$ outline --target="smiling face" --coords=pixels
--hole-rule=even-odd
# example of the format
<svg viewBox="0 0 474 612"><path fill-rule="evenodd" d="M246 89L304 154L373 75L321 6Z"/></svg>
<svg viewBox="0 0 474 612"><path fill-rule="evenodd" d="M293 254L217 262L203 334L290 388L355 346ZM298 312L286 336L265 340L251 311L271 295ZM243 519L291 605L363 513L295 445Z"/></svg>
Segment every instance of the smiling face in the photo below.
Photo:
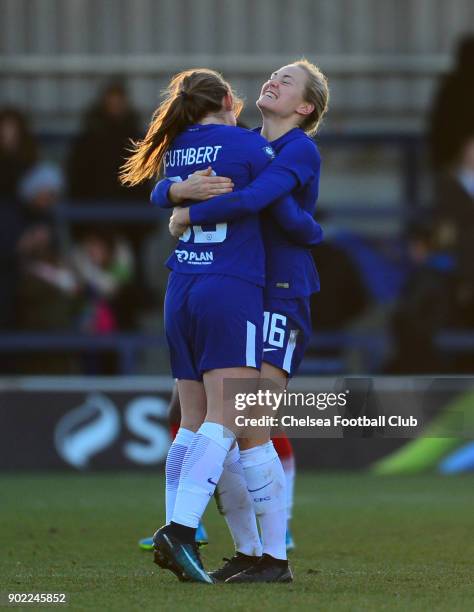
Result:
<svg viewBox="0 0 474 612"><path fill-rule="evenodd" d="M302 68L293 64L281 68L273 73L268 81L263 84L259 98L256 103L263 115L272 115L283 119L287 119L294 116L296 125L300 124L305 116L309 115L314 109L314 105L306 101L304 98L306 87L307 75Z"/></svg>

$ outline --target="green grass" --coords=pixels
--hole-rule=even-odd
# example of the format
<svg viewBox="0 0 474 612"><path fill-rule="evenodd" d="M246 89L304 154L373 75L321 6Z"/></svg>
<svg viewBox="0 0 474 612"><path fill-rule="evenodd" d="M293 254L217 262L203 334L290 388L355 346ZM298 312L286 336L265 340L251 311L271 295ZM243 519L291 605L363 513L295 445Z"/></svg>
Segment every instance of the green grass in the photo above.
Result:
<svg viewBox="0 0 474 612"><path fill-rule="evenodd" d="M248 586L180 584L170 572L164 572L152 563L152 554L138 550L136 542L162 523L162 504L163 480L159 477L128 474L88 475L0 476L0 591L68 592L70 596L70 609L115 610L243 610L320 610L324 611L439 610L447 611L474 610L474 489L472 478L444 478L433 476L395 478L356 474L328 475L303 474L298 477L294 527L297 549L291 557L296 580L293 584ZM225 524L211 503L205 521L212 541L203 554L206 567L216 568L222 556L231 554L230 541Z"/></svg>

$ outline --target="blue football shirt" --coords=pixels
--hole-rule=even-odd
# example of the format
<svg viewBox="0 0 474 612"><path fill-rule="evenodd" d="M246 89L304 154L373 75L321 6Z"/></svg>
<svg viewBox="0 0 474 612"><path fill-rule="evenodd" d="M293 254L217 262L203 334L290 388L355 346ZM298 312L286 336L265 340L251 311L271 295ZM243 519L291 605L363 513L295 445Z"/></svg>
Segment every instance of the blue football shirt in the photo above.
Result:
<svg viewBox="0 0 474 612"><path fill-rule="evenodd" d="M176 272L188 274L207 274L211 273L233 275L261 286L265 286L265 255L258 212L254 212L234 220L215 222L205 220L194 224L180 237L177 247L167 261L167 266ZM236 190L240 190L253 181L272 160L275 154L267 141L258 134L242 128L217 124L197 125L190 126L176 137L165 155L164 162L165 176L172 181L182 181L196 171L206 169L210 164L217 175L229 177L233 180ZM151 197L156 204L158 183Z"/></svg>
<svg viewBox="0 0 474 612"><path fill-rule="evenodd" d="M208 221L218 222L233 220L261 211L273 202L284 196L291 195L302 211L306 212L310 218L314 214L318 195L321 159L317 146L300 128L294 128L270 144L278 155L258 178L242 190L216 197L204 202L194 204L190 209L190 219L193 224ZM285 231L285 226L276 222L272 209L273 204L262 215L262 224L266 254L266 295L282 298L290 298L306 296L319 290L319 279L312 255L307 246L296 244L289 233ZM322 232L317 223L312 220L318 230L314 244L322 239Z"/></svg>
<svg viewBox="0 0 474 612"><path fill-rule="evenodd" d="M276 222L270 207L261 213L264 243L266 254L266 277L265 296L284 298L306 296L320 290L319 276L310 250L294 243L281 225ZM290 194L303 210L314 216L319 190L320 167L321 163L319 151L313 140L308 137L302 129L294 128L270 144L278 155L274 162L288 168L298 182Z"/></svg>

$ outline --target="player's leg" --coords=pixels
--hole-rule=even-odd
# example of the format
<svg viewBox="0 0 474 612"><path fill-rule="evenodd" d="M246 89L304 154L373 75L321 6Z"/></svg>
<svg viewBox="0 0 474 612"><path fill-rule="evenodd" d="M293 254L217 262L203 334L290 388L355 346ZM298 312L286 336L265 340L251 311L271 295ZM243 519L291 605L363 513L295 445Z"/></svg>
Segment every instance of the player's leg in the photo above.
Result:
<svg viewBox="0 0 474 612"><path fill-rule="evenodd" d="M233 445L225 460L221 477L216 488L215 495L219 511L224 516L234 542L235 552L223 566L210 574L218 581L222 581L250 566L261 556L261 544L251 497L248 490L240 459L239 446ZM239 299L240 335L235 333L239 325L236 319L231 330L231 334L228 338L230 346L237 344L245 337L245 346L241 345L241 362L245 350L245 363L252 363L252 351L262 353L261 338L259 330L263 319L261 309L261 302L257 301L254 295L250 295L250 300L245 299L247 295L246 283L243 283L239 292ZM258 377L257 372L250 370L251 381ZM228 407L230 414L235 414L235 408L233 404ZM253 325L249 322L253 319L260 319L259 324ZM232 307L228 307L227 314L232 317ZM254 366L260 365L253 357ZM219 401L216 405L220 409ZM220 384L218 381L217 392ZM236 362L240 359L236 356ZM212 411L212 406L208 407Z"/></svg>
<svg viewBox="0 0 474 612"><path fill-rule="evenodd" d="M177 384L181 408L181 425L169 451L166 464L166 503L167 525L156 532L153 537L155 552L155 562L161 567L171 570L181 580L199 580L205 582L210 582L202 564L195 539L196 533L194 532L192 540L181 538L182 534L170 528L175 508L177 495L186 457L191 448L206 412L206 398L203 383L193 380L178 380ZM184 570L183 563L178 563L177 559L191 560L191 567L197 575Z"/></svg>
<svg viewBox="0 0 474 612"><path fill-rule="evenodd" d="M234 444L226 455L216 491L218 498L218 506L226 521L234 541L235 553L224 566L210 573L214 579L221 582L239 572L252 566L261 556L261 544L251 497L247 488L247 483L240 460L240 454L238 445ZM231 379L242 380L247 380L250 385L244 385L246 389L257 390L258 382L258 372L251 368L236 368L230 369L215 370L205 374L204 379L208 401L208 413L206 419L210 424L222 422L228 430L235 430L235 401L233 396L223 400L222 395L225 382Z"/></svg>
<svg viewBox="0 0 474 612"><path fill-rule="evenodd" d="M247 488L247 484L240 459L239 447L236 443L231 449L224 462L224 469L215 492L215 497L218 509L225 519L234 542L235 553L223 566L210 573L216 581L221 582L253 565L261 557L262 548L257 526L253 503Z"/></svg>
<svg viewBox="0 0 474 612"><path fill-rule="evenodd" d="M182 406L180 427L168 453L165 470L166 476L166 524L170 523L172 519L177 493L185 456L191 445L197 431L204 419L206 412L206 398L202 382L195 380L177 380L177 386L180 404ZM180 567L173 563L170 559L165 557L159 547L163 544L157 541L156 533L153 538L155 551L155 562L162 567L169 569L175 573L181 580L188 577L184 575ZM197 564L203 567L194 542L189 544L189 552L195 559Z"/></svg>
<svg viewBox="0 0 474 612"><path fill-rule="evenodd" d="M185 298L193 288L194 281L186 276L172 273L169 278L165 301L165 328L170 352L171 366L173 374L177 380L176 388L173 392L171 406L175 421L179 406L180 418L180 426L168 452L165 469L166 479L166 523L171 522L184 457L194 438L195 433L205 418L206 410L206 398L202 381L202 377L195 366L194 357L191 345L191 339L193 331L189 321L189 308Z"/></svg>
<svg viewBox="0 0 474 612"><path fill-rule="evenodd" d="M166 495L166 512L167 520L172 511L174 504L172 497L176 495L176 491L170 491L174 480L171 472L178 473L181 469L179 463L182 461L181 456L185 457L182 452L175 452L180 449L173 448L173 444L176 442L183 446L187 447L192 437L182 432L176 441L177 434L180 428L181 412L178 389L178 385L176 383L173 388L168 410L168 420L170 428L170 434L172 439L172 443L168 455L165 472L167 476L166 486L168 491ZM203 524L199 524L196 534L196 542L200 545L208 545L208 536ZM150 551L154 551L153 536L139 539L139 547L143 550ZM168 472L171 477L168 479ZM204 420L204 414L201 419ZM170 461L171 457L174 460Z"/></svg>
<svg viewBox="0 0 474 612"><path fill-rule="evenodd" d="M196 433L184 457L178 489L171 522L155 534L154 539L157 550L159 564L174 570L179 567L183 574L192 581L213 582L204 570L195 546L195 537L197 526L213 494L223 471L225 459L235 442L235 436L228 418L229 408L226 404L233 400L223 400L223 384L225 379L233 378L237 379L250 378L255 379L255 372L249 368L230 368L207 372L204 376L204 384L207 400L207 417ZM180 395L184 423L186 404Z"/></svg>
<svg viewBox="0 0 474 612"><path fill-rule="evenodd" d="M181 409L179 399L178 387L176 383L173 388L172 394L168 408L168 422L170 434L172 440L175 438L179 428L181 420Z"/></svg>
<svg viewBox="0 0 474 612"><path fill-rule="evenodd" d="M168 420L170 428L170 433L173 440L174 440L180 427L181 417L181 409L177 384L173 387L172 397L169 405L168 416ZM196 534L196 542L201 546L207 545L209 541L207 532L202 522L200 522Z"/></svg>
<svg viewBox="0 0 474 612"><path fill-rule="evenodd" d="M209 275L201 278L188 298L195 322L192 339L195 355L196 368L202 373L207 405L206 420L199 429L185 458L173 519L178 518L181 524L195 528L209 500L209 493L213 493L222 472L225 459L235 440L235 402L233 396L226 397L224 393L225 380L246 381L256 389L261 365L263 311L262 290L253 284L226 276ZM180 397L183 413L184 406Z"/></svg>
<svg viewBox="0 0 474 612"><path fill-rule="evenodd" d="M197 306L195 314L198 322L195 326L193 341L195 349L196 360L203 375L207 401L207 415L205 421L198 430L185 456L171 524L154 535L161 551L180 567L189 578L198 581L211 581L188 548L194 540L196 528L223 471L226 458L235 441L234 399L224 397L224 380L229 379L254 381L254 391L257 387L262 345L261 335L263 306L261 289L248 283L227 277L215 278L203 277L190 303ZM181 402L184 416L185 407Z"/></svg>
<svg viewBox="0 0 474 612"><path fill-rule="evenodd" d="M286 526L287 522L286 505L286 481L282 465L270 438L270 428L260 427L255 435L239 440L241 451L241 460L248 489L252 496L254 510L259 522L262 541L262 556L259 562L252 567L228 579L228 582L291 582L292 574L288 564L286 550ZM271 392L285 391L287 382L286 372L267 363L262 363L260 388L265 389L266 381L271 382ZM258 409L257 417L271 413L271 406Z"/></svg>
<svg viewBox="0 0 474 612"><path fill-rule="evenodd" d="M291 528L291 524L294 496L294 485L296 469L293 448L290 440L283 429L280 429L272 440L276 451L281 461L285 475L286 483L287 505L287 520L286 547L287 551L293 550L295 546Z"/></svg>
<svg viewBox="0 0 474 612"><path fill-rule="evenodd" d="M257 557L261 556L261 544L256 524L252 501L248 493L245 479L240 461L240 454L238 445L234 445L224 463L224 469L215 492L215 497L218 509L225 519L234 541L235 549L235 554L225 566L212 575L217 580L223 580L247 567ZM175 438L180 426L181 412L177 384L173 389L168 412L168 417L172 438ZM206 545L209 537L201 520L196 531L196 542L201 545ZM153 537L140 539L140 547L145 550L153 550ZM169 522L169 512L167 512L167 522ZM252 524L249 529L249 520Z"/></svg>
<svg viewBox="0 0 474 612"><path fill-rule="evenodd" d="M180 426L168 452L165 469L166 479L166 523L168 524L172 519L178 487L185 455L194 438L196 432L204 420L206 413L206 398L203 383L193 380L178 380L177 385L180 404L188 408L182 411Z"/></svg>
<svg viewBox="0 0 474 612"><path fill-rule="evenodd" d="M270 433L268 429L257 437L240 440L241 458L250 491L255 492L253 498L255 510L259 520L263 546L263 554L261 562L255 566L229 579L228 582L260 582L289 581L293 578L287 565L286 544L287 509L286 480L282 464L270 439ZM270 298L265 305L264 352L261 374L262 384L269 384L273 392L285 391L288 380L296 371L301 361L311 331L309 300L305 298L301 299L280 300ZM265 490L265 495L258 493Z"/></svg>
<svg viewBox="0 0 474 612"><path fill-rule="evenodd" d="M165 300L165 328L170 354L172 374L178 380L177 384L181 409L181 425L168 453L166 469L166 495L167 521L171 521L185 459L196 437L196 432L203 420L206 410L206 399L202 381L202 375L196 367L192 345L193 327L192 318L187 297L192 291L196 278L173 273L170 275ZM191 579L176 561L176 556L192 559L200 580L207 582L211 581L203 569L195 540L175 543L164 531L169 525L156 531L153 537L155 551L154 560L161 567L171 570L180 579Z"/></svg>

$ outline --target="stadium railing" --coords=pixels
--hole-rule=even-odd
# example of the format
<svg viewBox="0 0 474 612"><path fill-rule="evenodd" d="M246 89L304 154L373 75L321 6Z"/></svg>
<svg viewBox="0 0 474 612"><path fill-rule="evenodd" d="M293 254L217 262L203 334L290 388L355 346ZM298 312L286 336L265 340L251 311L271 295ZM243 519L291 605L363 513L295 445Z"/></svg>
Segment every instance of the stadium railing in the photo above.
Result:
<svg viewBox="0 0 474 612"><path fill-rule="evenodd" d="M140 352L147 349L157 349L166 350L166 341L163 335L148 335L140 333L120 333L98 336L69 333L33 333L20 332L0 334L0 354L21 354L44 351L50 353L68 351L76 353L95 353L112 352L118 355L120 375L137 374ZM319 374L333 374L345 371L345 364L343 358L323 355L311 358L311 351L342 351L352 349L360 352L366 371L375 373L383 363L383 359L391 345L390 335L383 333L349 332L322 332L313 334L309 349L310 356L305 360L302 373L314 375ZM435 339L436 345L445 353L474 353L474 330L442 330Z"/></svg>

